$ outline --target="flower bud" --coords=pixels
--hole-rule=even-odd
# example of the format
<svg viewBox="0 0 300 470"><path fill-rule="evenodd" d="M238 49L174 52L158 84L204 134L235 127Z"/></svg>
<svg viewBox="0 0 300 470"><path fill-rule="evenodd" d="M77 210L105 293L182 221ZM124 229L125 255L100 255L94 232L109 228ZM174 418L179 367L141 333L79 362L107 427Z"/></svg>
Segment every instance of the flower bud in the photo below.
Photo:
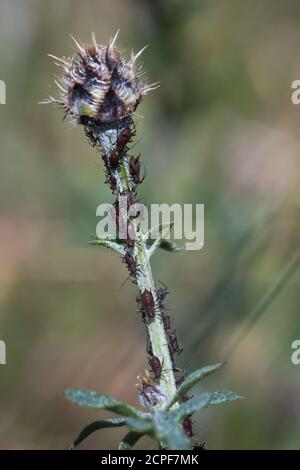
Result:
<svg viewBox="0 0 300 470"><path fill-rule="evenodd" d="M106 46L98 45L93 35L93 45L82 46L74 39L78 50L72 58L59 58L52 56L56 61L55 63L62 68L63 74L60 80L55 82L61 91L58 99L49 96L48 102L58 103L64 108L66 115L70 116L75 124L91 125L112 124L129 117L133 114L144 96L150 91L156 88L158 84L146 85L141 78L141 69L136 66L136 61L144 49L135 55L132 54L131 58L127 63L115 46L117 36Z"/></svg>

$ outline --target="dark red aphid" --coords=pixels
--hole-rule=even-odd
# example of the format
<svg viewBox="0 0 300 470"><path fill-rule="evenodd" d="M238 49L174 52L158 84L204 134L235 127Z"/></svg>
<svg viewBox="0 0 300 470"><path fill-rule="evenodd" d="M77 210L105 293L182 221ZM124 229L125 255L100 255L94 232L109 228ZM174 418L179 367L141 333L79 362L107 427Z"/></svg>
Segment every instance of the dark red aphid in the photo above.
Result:
<svg viewBox="0 0 300 470"><path fill-rule="evenodd" d="M93 133L86 127L84 129L87 137L91 146L94 147L96 146L98 142ZM82 124L86 124L88 125L90 123L86 122L87 123L82 122ZM83 118L84 117L80 118L83 119ZM67 113L66 114L67 116Z"/></svg>
<svg viewBox="0 0 300 470"><path fill-rule="evenodd" d="M135 260L131 254L127 252L128 253L125 253L123 260L127 266L129 273L134 276L136 275L136 264Z"/></svg>
<svg viewBox="0 0 300 470"><path fill-rule="evenodd" d="M117 180L115 176L110 176L109 179L108 179L111 190L114 192L117 186Z"/></svg>
<svg viewBox="0 0 300 470"><path fill-rule="evenodd" d="M117 153L116 152L112 152L109 157L109 161L110 167L114 170L118 168L119 162L119 157Z"/></svg>
<svg viewBox="0 0 300 470"><path fill-rule="evenodd" d="M146 289L141 295L141 303L143 312L145 313L148 318L153 319L155 316L155 305L153 296L152 292Z"/></svg>
<svg viewBox="0 0 300 470"><path fill-rule="evenodd" d="M127 230L127 235L126 244L128 248L134 248L135 239L131 237L129 230Z"/></svg>
<svg viewBox="0 0 300 470"><path fill-rule="evenodd" d="M141 167L139 157L136 158L132 156L129 161L129 170L132 180L136 185L142 183L145 177L143 176L141 179L140 174Z"/></svg>
<svg viewBox="0 0 300 470"><path fill-rule="evenodd" d="M131 190L127 190L123 192L122 191L121 196L128 198L127 199L127 210L129 210L132 205L135 204L135 192Z"/></svg>
<svg viewBox="0 0 300 470"><path fill-rule="evenodd" d="M165 330L170 330L171 328L171 320L170 316L164 313L163 313L162 317Z"/></svg>
<svg viewBox="0 0 300 470"><path fill-rule="evenodd" d="M166 285L160 281L160 283L164 286L156 289L156 294L158 302L162 305L162 303L165 299L168 293L169 293L168 289Z"/></svg>
<svg viewBox="0 0 300 470"><path fill-rule="evenodd" d="M124 129L123 129L118 136L117 141L117 149L120 153L124 152L128 143L132 138L134 134L134 132L128 127Z"/></svg>
<svg viewBox="0 0 300 470"><path fill-rule="evenodd" d="M182 425L184 430L188 437L192 437L193 435L192 425L192 421L190 417L188 415L183 421Z"/></svg>
<svg viewBox="0 0 300 470"><path fill-rule="evenodd" d="M179 344L176 333L176 330L171 330L167 332L168 337L170 346L173 352L179 354L183 351L182 347Z"/></svg>
<svg viewBox="0 0 300 470"><path fill-rule="evenodd" d="M153 355L153 356L148 359L148 362L154 374L154 376L156 380L160 380L162 369L161 363L158 357Z"/></svg>
<svg viewBox="0 0 300 470"><path fill-rule="evenodd" d="M191 399L192 398L194 397L192 396L190 396L186 394L184 394L181 398L181 400L179 400L183 403Z"/></svg>

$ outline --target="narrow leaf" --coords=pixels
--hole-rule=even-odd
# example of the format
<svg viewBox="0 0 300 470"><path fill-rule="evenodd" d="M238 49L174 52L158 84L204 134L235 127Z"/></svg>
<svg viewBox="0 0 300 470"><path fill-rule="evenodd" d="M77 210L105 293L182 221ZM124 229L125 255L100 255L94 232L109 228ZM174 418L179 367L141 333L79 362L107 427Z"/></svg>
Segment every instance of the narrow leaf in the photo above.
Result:
<svg viewBox="0 0 300 470"><path fill-rule="evenodd" d="M119 445L118 450L131 450L139 439L144 436L143 435L143 434L132 432L134 431L130 431L122 440Z"/></svg>
<svg viewBox="0 0 300 470"><path fill-rule="evenodd" d="M90 391L81 389L69 389L65 391L66 397L75 404L79 406L101 410L109 410L119 414L122 416L126 416L133 417L138 419L144 417L143 413L138 410L130 405L124 403L114 398L94 391Z"/></svg>
<svg viewBox="0 0 300 470"><path fill-rule="evenodd" d="M184 248L179 246L172 240L162 239L159 245L159 248L171 252L176 252L183 251Z"/></svg>
<svg viewBox="0 0 300 470"><path fill-rule="evenodd" d="M203 378L211 374L217 370L224 364L219 363L213 365L207 366L197 370L187 376L183 383L179 386L173 398L167 407L169 408L175 403Z"/></svg>
<svg viewBox="0 0 300 470"><path fill-rule="evenodd" d="M152 239L148 239L146 243L149 251L150 251L150 256L152 255L156 248L158 248L171 252L176 252L183 251L183 247L178 246L173 240L168 240L164 238L163 238L158 241L158 244L154 245L156 241Z"/></svg>
<svg viewBox="0 0 300 470"><path fill-rule="evenodd" d="M71 444L69 448L70 450L75 448L84 440L90 435L94 432L104 428L119 427L126 425L126 420L122 418L117 418L113 419L107 419L95 421L91 423L84 428L74 440Z"/></svg>
<svg viewBox="0 0 300 470"><path fill-rule="evenodd" d="M212 406L220 404L225 402L232 401L238 399L242 399L245 397L240 396L233 392L229 391L217 391L219 392L214 392L211 394L211 398L208 406Z"/></svg>
<svg viewBox="0 0 300 470"><path fill-rule="evenodd" d="M170 412L175 420L176 421L180 421L187 416L191 415L195 412L203 409L208 407L242 398L233 392L227 391L220 391L216 392L210 393L205 393L195 397L185 402L178 408Z"/></svg>
<svg viewBox="0 0 300 470"><path fill-rule="evenodd" d="M209 402L211 397L211 393L205 393L198 396L197 396L183 403L180 407L175 410L170 411L175 421L180 422L187 416L191 415L195 412L205 408L209 406Z"/></svg>
<svg viewBox="0 0 300 470"><path fill-rule="evenodd" d="M104 239L95 238L89 242L90 245L99 246L105 247L110 249L122 255L126 254L125 253L124 246L117 241L116 240Z"/></svg>

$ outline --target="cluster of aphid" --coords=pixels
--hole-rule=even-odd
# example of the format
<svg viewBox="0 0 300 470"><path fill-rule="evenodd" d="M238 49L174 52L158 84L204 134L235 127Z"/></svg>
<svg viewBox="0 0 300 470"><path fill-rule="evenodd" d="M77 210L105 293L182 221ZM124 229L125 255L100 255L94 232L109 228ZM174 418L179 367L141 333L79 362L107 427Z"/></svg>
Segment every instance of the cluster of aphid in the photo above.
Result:
<svg viewBox="0 0 300 470"><path fill-rule="evenodd" d="M172 329L170 315L166 313L165 309L164 301L168 293L168 288L164 285L156 289L156 298L158 303L160 315L162 319L168 342L169 350L172 361L173 371L177 375L176 384L178 386L183 382L186 377L187 373L182 369L177 368L175 363L174 354L180 354L183 350L177 338L176 330ZM153 296L151 292L146 290L137 299L141 307L140 309L144 320L146 316L149 320L153 319L155 315L155 305ZM149 356L148 359L148 363L153 374L154 382L159 382L164 371L159 358L153 354L150 339L148 338L148 344L147 351ZM189 437L193 437L192 422L191 417L185 417L183 424L184 430ZM181 400L183 402L191 398L190 396L184 395Z"/></svg>
<svg viewBox="0 0 300 470"><path fill-rule="evenodd" d="M126 161L130 178L130 185L117 195L127 197L127 212L136 201L136 188L145 178L141 174L140 158L128 154L130 144L135 133L132 116L144 95L156 88L157 84L148 85L143 82L141 70L136 65L137 60L143 50L136 54L132 54L130 59L127 63L115 47L116 36L107 46L99 46L93 36L93 44L83 47L74 40L79 50L72 58L61 58L54 57L57 65L63 69L63 75L56 83L60 90L60 95L58 99L50 97L48 102L58 103L65 109L65 115L71 117L74 123L84 125L86 133L92 145L100 145L92 129L98 126L108 126L119 130L115 145L107 154L101 149L106 172L106 181L113 193L117 190L120 164ZM176 331L172 329L170 316L165 312L164 301L168 292L166 286L155 289L155 299L151 290L144 290L137 299L144 322L151 322L157 313L161 316L167 339L174 372L177 376L177 387L185 379L186 372L177 368L175 364L174 355L182 353L182 348L177 339ZM141 400L146 407L153 407L163 398L158 385L164 371L160 359L153 354L151 343L148 336L148 361L152 374L140 379L138 384ZM119 199L114 202L114 216L117 230L121 230L125 225L127 232L126 245L123 260L133 281L136 282L138 268L134 255L134 240L130 235L128 229L129 225L120 212ZM191 419L187 417L183 422L183 426L188 436L193 436ZM188 395L181 400L189 400Z"/></svg>
<svg viewBox="0 0 300 470"><path fill-rule="evenodd" d="M169 291L165 285L156 289L156 297L159 309L156 309L154 298L152 292L148 290L146 290L136 298L141 310L143 320L151 321L155 316L157 310L161 316L165 330L174 373L177 375L176 383L177 387L181 384L187 375L185 371L176 367L174 356L176 354L180 354L183 350L177 338L176 331L171 326L171 320L170 315L166 313L164 303L163 303ZM159 383L164 372L163 365L158 357L153 354L149 335L148 338L147 345L148 359L148 364L154 377L147 376L139 379L139 383L138 386L143 403L149 401L149 391L151 391L150 397L154 397L155 401L159 399L158 389L155 385ZM184 430L189 437L193 437L192 422L190 417L186 417L183 423ZM182 402L186 401L190 398L187 394L181 398ZM155 406L156 402L152 402L152 406Z"/></svg>

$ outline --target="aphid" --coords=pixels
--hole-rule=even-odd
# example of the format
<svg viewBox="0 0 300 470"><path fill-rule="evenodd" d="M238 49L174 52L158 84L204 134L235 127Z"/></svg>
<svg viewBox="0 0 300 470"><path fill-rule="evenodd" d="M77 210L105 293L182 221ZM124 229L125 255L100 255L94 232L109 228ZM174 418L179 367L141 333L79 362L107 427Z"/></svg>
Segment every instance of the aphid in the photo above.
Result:
<svg viewBox="0 0 300 470"><path fill-rule="evenodd" d="M164 313L163 312L162 317L165 330L170 330L171 328L171 320L170 316Z"/></svg>
<svg viewBox="0 0 300 470"><path fill-rule="evenodd" d="M183 403L191 399L192 398L194 397L192 396L190 396L186 394L185 394L181 397L180 401Z"/></svg>
<svg viewBox="0 0 300 470"><path fill-rule="evenodd" d="M128 128L124 128L120 133L117 138L117 151L121 153L125 151L127 145L134 135L136 133L129 128L131 127L126 127Z"/></svg>
<svg viewBox="0 0 300 470"><path fill-rule="evenodd" d="M111 216L115 224L117 229L119 229L120 216L119 205L118 200L117 200L113 203L113 207L111 211ZM108 181L110 181L110 179L108 176Z"/></svg>
<svg viewBox="0 0 300 470"><path fill-rule="evenodd" d="M188 437L192 437L193 435L192 425L192 421L190 417L188 416L184 418L182 425L184 430Z"/></svg>
<svg viewBox="0 0 300 470"><path fill-rule="evenodd" d="M167 332L168 337L170 346L173 352L179 354L183 351L182 347L179 345L176 333L176 330L171 330Z"/></svg>
<svg viewBox="0 0 300 470"><path fill-rule="evenodd" d="M117 186L117 180L115 176L111 176L109 179L109 182L111 190L114 192Z"/></svg>
<svg viewBox="0 0 300 470"><path fill-rule="evenodd" d="M136 157L136 158L132 156L129 161L129 170L133 183L137 185L142 183L145 177L144 175L141 179L140 175L140 171L141 167L139 159L141 157Z"/></svg>
<svg viewBox="0 0 300 470"><path fill-rule="evenodd" d="M133 276L135 276L137 271L136 262L134 258L131 254L127 252L124 256L123 259L123 261L127 266L129 273Z"/></svg>
<svg viewBox="0 0 300 470"><path fill-rule="evenodd" d="M156 380L160 380L161 375L162 371L162 368L160 360L158 357L153 355L153 356L148 359L148 362L154 374L154 376Z"/></svg>
<svg viewBox="0 0 300 470"><path fill-rule="evenodd" d="M84 127L85 133L92 147L94 147L96 146L98 142L94 135L92 131L91 131L86 127L85 128Z"/></svg>
<svg viewBox="0 0 300 470"><path fill-rule="evenodd" d="M119 157L117 153L116 152L112 152L109 157L109 162L110 166L113 170L118 168L119 163Z"/></svg>
<svg viewBox="0 0 300 470"><path fill-rule="evenodd" d="M135 240L136 239L132 238L129 232L129 230L127 230L127 235L126 244L128 248L134 248Z"/></svg>
<svg viewBox="0 0 300 470"><path fill-rule="evenodd" d="M160 281L160 283L164 286L156 289L156 294L158 302L162 305L162 303L165 299L167 295L169 293L168 289L166 285Z"/></svg>
<svg viewBox="0 0 300 470"><path fill-rule="evenodd" d="M147 408L152 409L159 403L164 401L165 397L163 393L153 384L153 381L149 375L149 374L146 370L146 377L142 377L138 376L138 382L137 386L139 391L139 399L142 405Z"/></svg>
<svg viewBox="0 0 300 470"><path fill-rule="evenodd" d="M153 319L155 316L155 305L153 296L152 292L146 289L141 295L141 301L142 309L146 315L149 319Z"/></svg>
<svg viewBox="0 0 300 470"><path fill-rule="evenodd" d="M127 210L129 210L132 205L135 204L135 195L134 191L130 190L125 190L125 191L121 193L121 197L122 196L127 198L126 203L127 201Z"/></svg>

